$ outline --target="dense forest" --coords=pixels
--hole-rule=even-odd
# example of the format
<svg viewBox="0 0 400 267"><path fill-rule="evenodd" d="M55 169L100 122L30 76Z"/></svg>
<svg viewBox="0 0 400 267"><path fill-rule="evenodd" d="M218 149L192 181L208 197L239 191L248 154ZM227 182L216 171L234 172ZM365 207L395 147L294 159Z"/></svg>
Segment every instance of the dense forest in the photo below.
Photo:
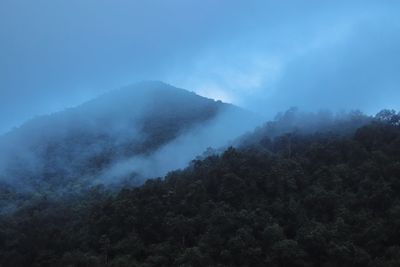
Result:
<svg viewBox="0 0 400 267"><path fill-rule="evenodd" d="M320 125L313 119L300 128L301 119L293 119L296 112L291 110L234 142L232 146L221 152L210 149L203 156L193 160L188 168L171 172L165 177L147 180L142 186L121 188L116 192L102 186L95 186L82 192L70 193L56 199L43 194L34 196L13 212L0 215L0 267L40 266L56 267L61 266L256 266L327 266L400 266L400 114L386 109L373 118L353 112L349 118ZM0 195L4 199L13 197L4 186Z"/></svg>

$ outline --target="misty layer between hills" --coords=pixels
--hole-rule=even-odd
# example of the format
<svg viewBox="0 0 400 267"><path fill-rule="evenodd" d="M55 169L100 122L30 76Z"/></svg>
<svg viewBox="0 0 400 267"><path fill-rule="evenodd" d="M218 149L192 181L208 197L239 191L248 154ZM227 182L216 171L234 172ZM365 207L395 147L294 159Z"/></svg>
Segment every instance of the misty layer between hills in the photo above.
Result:
<svg viewBox="0 0 400 267"><path fill-rule="evenodd" d="M0 138L0 186L24 193L41 192L78 192L99 184L105 184L119 187L125 185L139 185L149 178L162 177L170 171L186 167L193 160L206 154L208 148L223 150L229 146L250 146L264 142L265 137L271 138L291 132L303 133L324 132L349 133L368 122L370 118L358 112L334 114L330 112L306 113L293 108L276 116L275 120L261 125L261 120L258 116L233 105L227 104L202 97L194 93L159 82L144 82L112 91L77 107L46 116L36 118L13 130Z"/></svg>
<svg viewBox="0 0 400 267"><path fill-rule="evenodd" d="M139 184L146 178L165 175L170 170L184 167L197 155L201 154L208 147L220 147L256 125L259 121L255 115L234 106L202 97L190 92L159 82L143 82L130 86L112 91L77 107L46 116L36 118L13 130L0 138L0 181L22 190L58 190L68 187L85 187L96 183L117 184L121 182Z"/></svg>

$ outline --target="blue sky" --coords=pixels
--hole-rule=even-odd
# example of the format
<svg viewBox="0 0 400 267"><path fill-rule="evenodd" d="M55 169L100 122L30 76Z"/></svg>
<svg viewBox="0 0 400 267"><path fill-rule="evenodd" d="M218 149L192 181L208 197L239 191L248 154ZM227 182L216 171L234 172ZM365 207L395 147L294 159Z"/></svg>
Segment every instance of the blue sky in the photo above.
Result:
<svg viewBox="0 0 400 267"><path fill-rule="evenodd" d="M325 108L335 110L358 108L371 114L382 108L400 108L400 1L283 1L187 0L84 0L0 0L0 133L34 116L54 112L78 104L108 90L143 80L159 80L194 91L202 95L234 103L268 116L293 106L311 110Z"/></svg>

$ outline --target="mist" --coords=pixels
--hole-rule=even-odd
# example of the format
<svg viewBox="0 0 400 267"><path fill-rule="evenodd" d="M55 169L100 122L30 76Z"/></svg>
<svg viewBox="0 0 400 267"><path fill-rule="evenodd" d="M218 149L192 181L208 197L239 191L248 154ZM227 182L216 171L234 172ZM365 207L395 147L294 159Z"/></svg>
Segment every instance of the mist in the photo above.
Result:
<svg viewBox="0 0 400 267"><path fill-rule="evenodd" d="M218 150L222 151L229 146L234 144L234 140L238 137L253 130L260 123L262 118L232 110L224 110L214 118L183 133L175 139L149 154L131 157L116 162L108 168L102 171L100 175L94 178L94 183L107 184L118 184L122 182L129 183L140 184L148 178L163 177L169 172L187 167L192 160L199 158L204 154L208 156L207 152L217 153Z"/></svg>
<svg viewBox="0 0 400 267"><path fill-rule="evenodd" d="M116 185L129 183L140 186L146 179L162 176L173 170L186 167L196 156L200 155L209 147L224 148L236 137L252 129L262 121L260 117L244 109L200 96L194 93L160 82L149 81L139 83L109 92L79 106L45 116L40 116L0 137L0 184L8 186L23 192L50 191L55 194L88 188L97 184L111 184Z"/></svg>

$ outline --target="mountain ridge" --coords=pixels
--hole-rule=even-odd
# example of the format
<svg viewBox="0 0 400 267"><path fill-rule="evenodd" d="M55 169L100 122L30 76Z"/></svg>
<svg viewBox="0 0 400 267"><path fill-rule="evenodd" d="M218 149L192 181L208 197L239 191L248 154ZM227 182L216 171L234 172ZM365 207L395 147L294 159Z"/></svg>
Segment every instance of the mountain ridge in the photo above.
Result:
<svg viewBox="0 0 400 267"><path fill-rule="evenodd" d="M217 124L228 127L236 127L233 118L237 116L250 118L251 114L238 107L203 97L191 92L160 82L142 82L105 93L91 100L69 109L33 119L10 132L0 137L0 167L0 180L7 181L7 177L20 177L31 182L49 180L50 186L54 186L55 180L62 185L68 184L70 180L79 180L83 177L93 177L120 160L139 155L144 157L156 152L181 136L192 135L193 142L199 141L193 133L201 128L212 127ZM48 187L48 183L35 186L35 188ZM196 153L200 153L200 148L196 148ZM221 138L220 146L224 143ZM186 160L190 160L189 155Z"/></svg>

